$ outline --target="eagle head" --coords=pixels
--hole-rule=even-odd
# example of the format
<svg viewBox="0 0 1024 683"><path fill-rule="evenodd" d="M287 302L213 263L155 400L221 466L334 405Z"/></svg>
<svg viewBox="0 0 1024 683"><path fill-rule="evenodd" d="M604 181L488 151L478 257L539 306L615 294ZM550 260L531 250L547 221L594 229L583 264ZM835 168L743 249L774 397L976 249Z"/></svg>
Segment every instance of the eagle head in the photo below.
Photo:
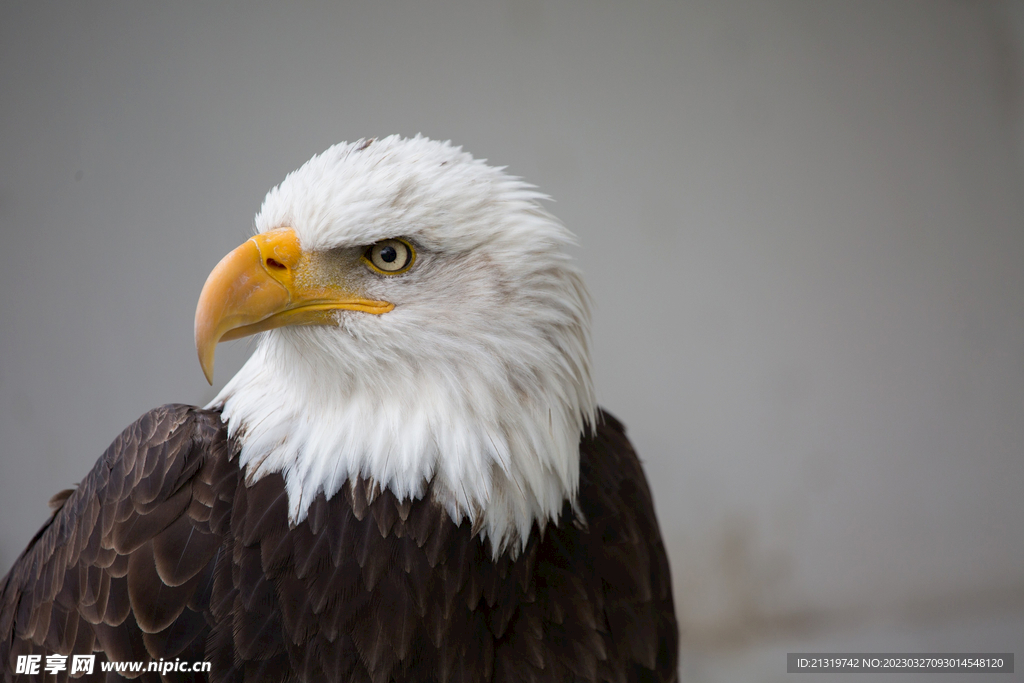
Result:
<svg viewBox="0 0 1024 683"><path fill-rule="evenodd" d="M572 234L537 203L544 197L525 183L445 142L395 136L333 146L295 171L268 194L255 221L256 235L225 257L212 272L202 292L196 314L196 341L202 369L211 380L216 343L259 333L255 353L209 406L220 410L240 448L239 462L250 482L277 471L285 478L292 523L299 523L320 491L330 498L350 479L369 480L403 500L433 495L457 524L468 519L496 553L522 548L533 524L556 519L566 501L575 502L579 473L579 438L593 422L596 408L590 365L588 296L580 274L563 248L574 240Z"/></svg>

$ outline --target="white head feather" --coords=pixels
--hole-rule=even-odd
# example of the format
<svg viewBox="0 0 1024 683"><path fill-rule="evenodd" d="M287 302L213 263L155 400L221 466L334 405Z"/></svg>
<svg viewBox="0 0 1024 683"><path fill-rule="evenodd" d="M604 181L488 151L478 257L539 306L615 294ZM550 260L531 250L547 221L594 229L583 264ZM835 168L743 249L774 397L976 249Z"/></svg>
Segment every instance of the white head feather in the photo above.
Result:
<svg viewBox="0 0 1024 683"><path fill-rule="evenodd" d="M264 332L252 357L210 405L221 407L230 432L241 439L240 463L252 481L275 471L285 476L292 522L300 522L320 490L331 498L349 478L371 479L401 499L423 497L429 489L457 524L468 517L495 552L520 550L534 524L557 518L566 499L575 503L579 474L578 445L585 426L594 424L596 406L590 367L588 297L580 274L562 248L574 240L570 232L537 204L543 197L528 185L444 142L394 136L376 141L337 145L312 159L269 192L255 223L258 233L290 225L306 252L366 246L385 238L405 238L418 249L414 268L399 277L367 276L363 295L395 303L393 311L382 315L339 310L336 326L284 327Z"/></svg>

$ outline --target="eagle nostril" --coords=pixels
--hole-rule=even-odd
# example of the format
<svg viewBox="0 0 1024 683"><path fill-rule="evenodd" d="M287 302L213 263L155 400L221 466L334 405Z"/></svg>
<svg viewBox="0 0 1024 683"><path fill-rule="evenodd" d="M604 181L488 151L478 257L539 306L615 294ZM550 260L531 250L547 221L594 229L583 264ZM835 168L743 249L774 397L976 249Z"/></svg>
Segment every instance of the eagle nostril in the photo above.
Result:
<svg viewBox="0 0 1024 683"><path fill-rule="evenodd" d="M268 268L279 270L288 269L285 265L272 258L267 258L265 262Z"/></svg>

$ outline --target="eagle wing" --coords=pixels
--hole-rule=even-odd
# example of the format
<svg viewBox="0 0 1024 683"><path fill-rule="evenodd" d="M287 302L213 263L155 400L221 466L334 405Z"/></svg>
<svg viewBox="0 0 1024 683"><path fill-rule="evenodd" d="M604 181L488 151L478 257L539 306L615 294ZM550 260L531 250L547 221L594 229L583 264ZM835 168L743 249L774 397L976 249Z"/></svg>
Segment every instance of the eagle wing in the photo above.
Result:
<svg viewBox="0 0 1024 683"><path fill-rule="evenodd" d="M217 480L238 475L230 467L226 434L216 413L182 405L167 405L146 413L117 438L78 487L53 497L53 514L0 583L0 665L4 682L14 679L18 655L50 655L89 654L99 650L94 676L101 679L99 661L147 661L159 659L204 659L207 610L221 538L218 528L230 507L230 501L218 501ZM71 669L70 660L56 680L63 680Z"/></svg>
<svg viewBox="0 0 1024 683"><path fill-rule="evenodd" d="M597 430L581 442L579 506L587 532L576 537L570 525L562 525L553 535L579 538L580 542L563 544L575 550L567 560L587 574L592 585L601 589L590 600L600 605L604 620L602 627L610 650L607 664L613 669L606 678L632 681L678 681L678 630L673 602L671 574L650 491L640 461L626 436L622 423L602 409Z"/></svg>

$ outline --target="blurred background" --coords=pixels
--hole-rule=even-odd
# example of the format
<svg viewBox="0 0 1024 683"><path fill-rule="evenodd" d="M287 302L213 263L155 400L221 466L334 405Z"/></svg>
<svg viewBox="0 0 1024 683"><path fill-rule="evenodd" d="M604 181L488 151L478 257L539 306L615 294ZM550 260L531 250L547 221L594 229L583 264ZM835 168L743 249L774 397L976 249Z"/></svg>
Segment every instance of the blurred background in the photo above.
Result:
<svg viewBox="0 0 1024 683"><path fill-rule="evenodd" d="M594 343L600 400L626 423L648 472L671 560L682 635L684 682L786 681L786 651L1018 652L1024 642L1024 4L1017 2L821 2L641 2L509 0L217 3L2 2L0 14L0 573L4 572L47 516L47 498L82 478L117 433L144 411L165 402L206 403L252 350L245 340L221 345L215 388L204 383L191 338L194 306L205 277L221 256L246 238L265 192L312 155L339 141L398 133L448 139L539 186L555 200L549 206L580 238L579 257L595 298ZM918 680L922 675L849 677L849 681ZM975 679L1024 680L1021 673Z"/></svg>

